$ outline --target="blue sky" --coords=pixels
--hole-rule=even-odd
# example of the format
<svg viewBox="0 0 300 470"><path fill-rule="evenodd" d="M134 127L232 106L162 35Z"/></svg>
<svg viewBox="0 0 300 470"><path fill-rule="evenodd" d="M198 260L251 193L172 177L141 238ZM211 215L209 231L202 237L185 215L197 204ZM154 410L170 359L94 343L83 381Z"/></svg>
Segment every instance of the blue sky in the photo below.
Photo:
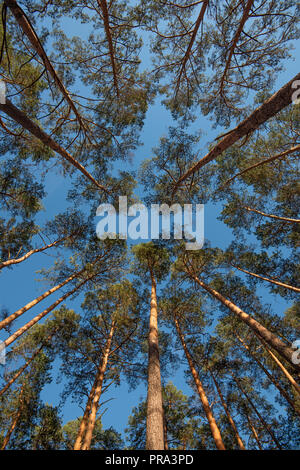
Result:
<svg viewBox="0 0 300 470"><path fill-rule="evenodd" d="M8 309L11 313L34 298L48 287L45 283L37 282L39 269L52 266L55 259L55 251L48 251L33 256L25 262L10 269L2 270L0 289L1 296L0 307ZM141 163L153 155L152 148L158 145L161 136L168 133L168 127L174 123L169 113L160 103L160 97L158 97L153 105L149 108L141 135L142 146L135 152L132 165L128 164L125 170L137 170ZM128 393L128 385L124 383L116 389L111 388L103 398L104 402L110 398L114 399L107 404L108 410L103 417L103 423L105 427L112 426L122 433L126 425L132 407L138 405L141 398L146 398L146 387L141 385L135 391ZM47 175L46 190L47 195L44 201L44 211L38 217L37 222L42 224L67 207L65 200L69 185L60 173L59 166ZM205 208L205 239L210 241L211 245L225 248L232 240L231 230L218 220L220 212L220 205L209 204ZM192 130L202 130L204 134L202 147L205 151L206 144L222 132L223 129L211 130L211 122L200 116L193 125ZM265 303L271 304L274 313L281 315L289 305L281 297L269 295L267 287L258 289ZM14 328L21 325L30 319L59 297L59 292L44 301L24 315L14 324ZM43 399L47 402L54 405L58 404L61 387L56 384L54 379L53 383L45 388L42 395ZM297 72L295 62L287 62L286 71L279 76L274 90L292 78ZM77 405L69 402L63 409L63 419L64 423L81 415L81 411ZM174 384L188 394L192 393L190 388L185 384L182 366L174 376L170 377ZM82 299L82 294L74 301L66 301L67 306L79 312ZM73 35L74 23L68 19L65 23L65 33L69 36ZM76 35L86 34L86 26L80 26L76 25ZM148 61L147 44L145 43L143 57L145 65ZM0 339L6 339L6 334L1 331ZM55 366L53 372L54 378L57 373L57 366ZM138 187L138 193L142 195L142 189ZM115 167L125 169L123 164Z"/></svg>

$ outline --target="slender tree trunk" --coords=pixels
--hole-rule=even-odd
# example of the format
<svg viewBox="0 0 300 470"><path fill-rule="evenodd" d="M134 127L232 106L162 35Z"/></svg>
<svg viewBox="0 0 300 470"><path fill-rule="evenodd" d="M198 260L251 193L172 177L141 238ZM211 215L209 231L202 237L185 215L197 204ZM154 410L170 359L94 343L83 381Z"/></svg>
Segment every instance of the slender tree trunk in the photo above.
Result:
<svg viewBox="0 0 300 470"><path fill-rule="evenodd" d="M202 281L195 275L188 270L186 271L190 276L196 283L202 287L214 297L231 310L235 315L252 329L254 333L255 333L269 344L273 348L285 359L287 360L296 371L300 371L300 366L293 363L292 357L294 352L291 348L284 343L275 335L253 318L242 310L232 302L221 295L220 293L213 289Z"/></svg>
<svg viewBox="0 0 300 470"><path fill-rule="evenodd" d="M186 65L188 61L199 29L204 17L207 8L209 3L209 0L203 0L201 9L198 17L196 21L195 25L191 38L184 56L182 60L181 67L178 76L176 87L176 91L178 91L180 84L181 79L183 74L185 70Z"/></svg>
<svg viewBox="0 0 300 470"><path fill-rule="evenodd" d="M215 385L221 401L223 407L227 416L229 422L234 432L235 437L239 447L241 450L245 450L245 447L241 438L239 434L235 423L230 413L226 402L224 398L219 385L216 379L211 371L210 371L213 381Z"/></svg>
<svg viewBox="0 0 300 470"><path fill-rule="evenodd" d="M196 370L190 353L186 345L183 333L182 333L178 319L174 316L174 321L176 326L177 332L183 347L195 384L206 416L209 424L213 439L214 439L217 449L222 450L226 450L222 439L221 434L214 417L211 409L206 395L198 374Z"/></svg>
<svg viewBox="0 0 300 470"><path fill-rule="evenodd" d="M158 321L156 289L156 282L152 271L150 270L152 286L151 289L151 304L149 324L148 351L148 382L147 405L146 441L146 450L164 450L164 436L163 413L163 405L161 379L158 337Z"/></svg>
<svg viewBox="0 0 300 470"><path fill-rule="evenodd" d="M80 425L76 439L73 450L80 450L82 445L82 443L86 429L90 413L93 399L95 394L95 392L99 379L101 368L97 371L93 385L90 392L84 413L83 417L81 421Z"/></svg>
<svg viewBox="0 0 300 470"><path fill-rule="evenodd" d="M69 235L68 237L64 237L54 242L44 246L40 248L31 250L21 257L20 258L12 259L5 261L0 264L0 269L4 268L5 267L20 263L27 259L31 256L36 253L42 252L50 248L55 246L65 240L69 238Z"/></svg>
<svg viewBox="0 0 300 470"><path fill-rule="evenodd" d="M265 342L261 340L262 343L264 347L272 359L279 367L282 371L286 377L292 385L299 396L300 394L300 388L298 384L292 376L288 371L277 357L273 353L268 347L266 343Z"/></svg>
<svg viewBox="0 0 300 470"><path fill-rule="evenodd" d="M119 96L119 88L118 83L117 68L116 64L114 48L111 33L109 22L109 15L106 0L97 0L97 2L102 12L106 37L108 43L109 49L110 60L111 62L113 74L114 86L116 90L117 96Z"/></svg>
<svg viewBox="0 0 300 470"><path fill-rule="evenodd" d="M101 396L104 377L107 366L108 359L111 347L112 340L115 328L115 321L112 321L111 327L109 335L107 341L106 346L102 360L101 366L98 377L97 384L95 389L95 393L91 405L91 409L87 426L86 434L82 448L82 450L90 450L91 443L96 420L97 410L98 410L99 402Z"/></svg>
<svg viewBox="0 0 300 470"><path fill-rule="evenodd" d="M246 270L237 266L233 265L232 265L234 268L239 270L240 271L252 276L268 282L293 291L296 292L300 292L300 288L295 287L285 283L283 283L279 281L273 280L271 279L257 274Z"/></svg>
<svg viewBox="0 0 300 470"><path fill-rule="evenodd" d="M251 134L265 122L274 116L283 109L292 103L292 96L294 92L292 85L296 80L300 80L300 73L299 73L255 110L255 111L231 131L228 132L202 159L197 162L187 171L181 176L175 185L173 190L173 194L177 191L178 187L188 178L206 164L215 159L230 147L242 138Z"/></svg>
<svg viewBox="0 0 300 470"><path fill-rule="evenodd" d="M300 223L300 219L289 218L285 217L277 216L273 214L268 214L248 206L243 206L244 208L245 209L250 212L253 212L262 216L275 219L277 220L284 221L290 223Z"/></svg>
<svg viewBox="0 0 300 470"><path fill-rule="evenodd" d="M250 417L246 413L247 420L250 428L255 439L260 450L263 450L263 448L261 444L259 439L258 434L251 420L250 421Z"/></svg>
<svg viewBox="0 0 300 470"><path fill-rule="evenodd" d="M261 361L253 354L249 346L245 343L243 339L241 338L236 334L235 335L240 342L247 351L251 357L252 357L267 376L269 379L277 389L279 392L286 400L295 412L297 414L300 416L300 410L296 408L294 403L286 392L281 386L279 383L265 367Z"/></svg>
<svg viewBox="0 0 300 470"><path fill-rule="evenodd" d="M297 145L285 151L278 154L272 156L248 167L236 174L225 182L219 189L222 189L236 178L243 175L244 174L249 171L263 165L271 162L278 159L286 156L299 150L300 150L300 145Z"/></svg>
<svg viewBox="0 0 300 470"><path fill-rule="evenodd" d="M5 450L8 444L12 434L17 425L21 415L22 409L22 397L24 389L22 385L21 391L19 396L20 404L16 415L13 420L10 428L4 439L1 449L1 450Z"/></svg>
<svg viewBox="0 0 300 470"><path fill-rule="evenodd" d="M222 95L223 94L224 84L225 80L226 82L226 77L230 68L231 61L236 47L243 30L245 24L249 16L251 8L254 2L254 0L248 0L248 1L243 11L243 13L239 26L233 39L231 43L231 45L228 56L226 62L224 71L220 81L220 94Z"/></svg>
<svg viewBox="0 0 300 470"><path fill-rule="evenodd" d="M60 304L62 302L77 291L87 282L94 277L95 277L95 273L94 275L89 277L81 282L80 284L76 286L70 291L65 294L61 297L49 307L42 312L36 316L30 321L20 328L6 340L4 342L5 347L7 347L8 346L33 326L40 320L44 317Z"/></svg>
<svg viewBox="0 0 300 470"><path fill-rule="evenodd" d="M97 182L87 170L66 150L60 146L57 142L33 121L21 110L16 107L7 99L5 104L0 104L0 111L2 111L33 135L45 145L60 155L63 159L67 160L70 164L76 168L95 185L99 189L107 193L109 192L104 186Z"/></svg>
<svg viewBox="0 0 300 470"><path fill-rule="evenodd" d="M78 272L73 274L66 279L65 280L54 287L45 292L41 295L27 304L23 307L12 314L2 321L0 323L0 330L7 326L9 324L16 319L46 298L50 295L63 287L71 281L79 276L84 272L86 268L84 268Z"/></svg>
<svg viewBox="0 0 300 470"><path fill-rule="evenodd" d="M266 422L260 413L257 409L255 405L240 383L240 382L231 371L231 374L239 389L244 395L258 417L264 427L268 433L271 437L273 441L280 451L282 448L280 444L269 425Z"/></svg>

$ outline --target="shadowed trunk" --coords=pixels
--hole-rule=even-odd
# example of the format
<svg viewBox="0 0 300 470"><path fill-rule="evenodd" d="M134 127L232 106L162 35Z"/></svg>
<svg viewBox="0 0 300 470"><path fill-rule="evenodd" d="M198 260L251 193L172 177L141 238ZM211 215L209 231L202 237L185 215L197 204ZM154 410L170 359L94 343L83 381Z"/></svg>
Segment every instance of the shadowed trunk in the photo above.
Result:
<svg viewBox="0 0 300 470"><path fill-rule="evenodd" d="M247 415L246 415L249 426L255 439L260 450L263 450L263 448L261 444L259 439L258 434L250 418L247 413Z"/></svg>
<svg viewBox="0 0 300 470"><path fill-rule="evenodd" d="M195 384L206 416L209 424L213 439L214 439L217 449L222 450L226 450L222 439L221 434L214 417L211 409L206 395L204 389L194 365L192 358L186 345L183 333L182 333L178 319L174 316L174 321L176 326L177 332L183 347Z"/></svg>
<svg viewBox="0 0 300 470"><path fill-rule="evenodd" d="M212 372L210 371L211 376L216 387L219 396L223 407L227 416L229 422L232 428L237 441L238 445L241 450L245 450L245 447L241 438L239 434L235 423L230 413L226 402L224 398L218 383Z"/></svg>
<svg viewBox="0 0 300 470"><path fill-rule="evenodd" d="M269 425L266 422L260 413L251 399L242 386L240 382L231 371L231 374L240 391L241 391L246 398L250 405L253 409L256 415L257 415L263 426L271 437L273 441L279 450L283 450L280 444Z"/></svg>
<svg viewBox="0 0 300 470"><path fill-rule="evenodd" d="M236 334L235 335L240 342L247 351L251 357L252 357L267 376L269 379L277 389L279 392L286 400L295 412L297 414L300 416L300 410L296 408L294 403L287 393L281 386L279 383L265 367L262 363L252 352L249 346L245 343L243 339L241 338Z"/></svg>

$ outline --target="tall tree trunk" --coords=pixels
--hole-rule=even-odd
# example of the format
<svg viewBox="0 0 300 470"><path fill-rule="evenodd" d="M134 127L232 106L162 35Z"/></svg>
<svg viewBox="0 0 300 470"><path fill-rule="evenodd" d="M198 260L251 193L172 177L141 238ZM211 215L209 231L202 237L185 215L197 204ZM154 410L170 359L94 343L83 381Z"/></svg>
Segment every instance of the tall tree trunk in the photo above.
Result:
<svg viewBox="0 0 300 470"><path fill-rule="evenodd" d="M95 273L93 275L82 281L79 285L75 286L72 290L68 292L61 297L49 307L42 312L36 316L30 321L20 328L6 340L2 343L7 347L8 346L28 330L49 313L62 302L81 288L85 284L95 276Z"/></svg>
<svg viewBox="0 0 300 470"><path fill-rule="evenodd" d="M146 442L146 450L164 450L164 436L163 413L163 405L161 379L160 366L158 335L158 321L156 289L156 282L152 272L150 269L151 280L152 284L151 289L151 303L149 325L148 348L148 381L147 404Z"/></svg>
<svg viewBox="0 0 300 470"><path fill-rule="evenodd" d="M245 447L237 429L236 425L230 413L226 402L224 398L219 385L215 377L212 372L211 370L210 372L211 376L215 385L221 401L223 407L227 416L229 422L232 428L237 441L238 445L241 450L245 450Z"/></svg>
<svg viewBox="0 0 300 470"><path fill-rule="evenodd" d="M285 283L268 278L246 270L237 266L233 265L232 265L234 268L239 270L240 271L252 276L268 282L278 286L281 287L291 290L295 292L300 292L300 288L295 287Z"/></svg>
<svg viewBox="0 0 300 470"><path fill-rule="evenodd" d="M1 450L5 450L8 444L12 434L14 430L18 423L19 419L21 415L22 409L22 397L24 390L23 386L22 386L19 397L20 403L18 410L13 420L10 428L4 439L1 449Z"/></svg>
<svg viewBox="0 0 300 470"><path fill-rule="evenodd" d="M91 405L91 409L87 426L86 434L82 448L82 450L90 450L91 443L96 420L97 410L98 410L99 402L101 396L104 377L107 366L108 359L111 348L112 339L115 329L115 321L112 322L109 335L107 341L99 373L94 395Z"/></svg>
<svg viewBox="0 0 300 470"><path fill-rule="evenodd" d="M46 298L50 295L63 287L71 281L79 276L84 272L86 268L84 268L81 270L73 274L66 279L65 280L54 287L45 292L41 295L27 304L23 307L12 314L2 321L0 323L0 330L7 326L9 324L16 319Z"/></svg>
<svg viewBox="0 0 300 470"><path fill-rule="evenodd" d="M263 364L253 353L250 348L245 342L245 341L236 334L235 335L240 342L247 351L251 357L252 357L267 376L271 382L276 387L279 392L286 400L295 412L297 414L300 416L300 410L296 408L296 406L287 393L281 386L279 383L265 367Z"/></svg>
<svg viewBox="0 0 300 470"><path fill-rule="evenodd" d="M5 261L0 264L0 269L4 268L5 267L20 263L27 259L31 256L36 253L42 252L50 248L55 246L65 240L71 237L69 235L68 237L64 237L54 242L44 246L40 248L31 250L21 257L20 258L12 259Z"/></svg>
<svg viewBox="0 0 300 470"><path fill-rule="evenodd" d="M206 416L209 424L213 439L214 439L217 449L222 450L226 450L222 439L221 434L214 417L211 409L206 395L198 374L196 370L190 353L186 345L183 333L182 333L178 319L174 316L174 321L176 326L177 332L183 347L195 384Z"/></svg>
<svg viewBox="0 0 300 470"><path fill-rule="evenodd" d="M74 450L80 450L81 448L88 421L91 409L92 403L95 393L96 388L99 380L100 370L101 372L101 366L100 368L96 374L95 379L89 394L88 399L82 420L81 421L77 436L75 442L73 451Z"/></svg>
<svg viewBox="0 0 300 470"><path fill-rule="evenodd" d="M218 292L200 280L197 276L192 273L187 269L187 272L190 276L198 285L202 287L214 297L231 310L235 315L252 329L254 333L255 333L269 344L273 348L285 359L289 362L292 367L297 371L300 371L300 366L293 363L292 357L294 352L291 348L284 343L275 335L253 318L242 310L232 302L224 297Z"/></svg>
<svg viewBox="0 0 300 470"><path fill-rule="evenodd" d="M264 427L268 433L279 450L283 450L280 444L269 425L266 422L260 413L251 399L242 386L240 382L232 372L231 373L231 374L239 389L243 394L246 398L250 405L253 409L256 414Z"/></svg>
<svg viewBox="0 0 300 470"><path fill-rule="evenodd" d="M197 162L188 170L182 175L174 186L173 195L177 191L178 187L188 178L205 165L215 159L230 147L242 138L251 134L265 122L274 116L283 109L292 103L292 96L294 92L292 85L296 80L300 80L300 72L286 84L268 99L236 127L227 133L223 137L202 159Z"/></svg>
<svg viewBox="0 0 300 470"><path fill-rule="evenodd" d="M260 442L258 434L248 414L246 414L247 420L250 428L255 439L260 450L263 450L263 448Z"/></svg>

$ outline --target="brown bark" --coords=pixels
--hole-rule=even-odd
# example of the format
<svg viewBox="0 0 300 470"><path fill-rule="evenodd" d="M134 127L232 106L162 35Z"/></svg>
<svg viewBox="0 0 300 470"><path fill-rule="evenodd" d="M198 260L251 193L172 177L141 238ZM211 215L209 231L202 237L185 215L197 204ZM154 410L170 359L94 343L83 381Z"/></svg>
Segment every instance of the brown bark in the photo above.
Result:
<svg viewBox="0 0 300 470"><path fill-rule="evenodd" d="M21 110L16 107L7 99L5 104L0 104L0 111L2 111L23 127L38 139L45 145L49 147L76 168L96 186L101 190L107 193L109 192L104 186L97 182L87 170L74 158L63 148L49 135L45 132L33 121Z"/></svg>
<svg viewBox="0 0 300 470"><path fill-rule="evenodd" d="M109 22L109 15L106 0L97 0L98 5L101 9L103 17L104 25L105 32L109 47L109 53L113 72L113 76L114 84L116 91L118 97L119 95L119 90L118 83L117 70L115 56L114 48L111 33Z"/></svg>
<svg viewBox="0 0 300 470"><path fill-rule="evenodd" d="M269 379L278 390L279 392L286 400L295 412L297 414L300 416L300 410L296 408L294 403L291 399L287 393L281 386L279 383L265 367L259 359L252 352L250 348L245 342L245 341L236 334L235 335L240 342L247 351L251 357L252 357L267 376Z"/></svg>
<svg viewBox="0 0 300 470"><path fill-rule="evenodd" d="M4 4L9 7L16 19L19 25L29 40L33 48L42 60L46 69L52 77L63 95L65 99L74 113L80 126L83 130L87 131L86 126L71 97L68 91L63 84L54 68L51 63L29 19L25 13L15 0L4 0Z"/></svg>
<svg viewBox="0 0 300 470"><path fill-rule="evenodd" d="M16 415L13 420L10 428L4 439L1 449L1 450L5 450L13 432L18 423L19 419L21 415L22 409L22 400L23 390L24 392L23 385L19 396L20 404Z"/></svg>
<svg viewBox="0 0 300 470"><path fill-rule="evenodd" d="M258 434L250 418L247 413L247 415L246 415L249 426L255 439L260 450L263 450L263 448L260 442Z"/></svg>
<svg viewBox="0 0 300 470"><path fill-rule="evenodd" d="M182 62L177 81L176 89L178 90L178 89L180 85L181 78L186 66L186 64L190 56L192 48L196 38L199 29L204 17L206 9L207 9L209 2L209 0L205 0L202 2L202 6L198 17L196 21L190 41L184 56L182 60Z"/></svg>
<svg viewBox="0 0 300 470"><path fill-rule="evenodd" d="M233 265L232 265L234 268L240 270L240 271L252 276L268 282L278 286L283 287L296 292L300 292L300 288L299 288L283 283L282 282L271 279L257 274L246 270L237 266Z"/></svg>
<svg viewBox="0 0 300 470"><path fill-rule="evenodd" d="M227 416L229 422L232 428L237 442L239 447L241 450L245 450L245 447L237 429L236 425L230 413L226 402L224 398L219 385L216 379L211 371L210 372L211 376L215 385L221 401L223 407Z"/></svg>
<svg viewBox="0 0 300 470"><path fill-rule="evenodd" d="M297 145L285 151L278 154L272 156L248 167L238 173L226 181L220 188L221 189L222 189L228 184L236 178L243 175L244 174L249 171L263 165L271 162L275 160L286 156L299 150L300 150L300 145Z"/></svg>
<svg viewBox="0 0 300 470"><path fill-rule="evenodd" d="M243 206L247 211L252 212L253 212L262 216L275 219L277 220L284 221L290 223L300 223L300 219L296 219L278 216L277 216L273 214L268 214L253 208L251 208L247 206Z"/></svg>
<svg viewBox="0 0 300 470"><path fill-rule="evenodd" d="M108 359L111 347L112 340L115 328L115 321L113 321L111 325L110 332L107 341L105 350L103 356L99 373L97 373L97 381L94 395L91 404L91 409L88 421L86 428L87 428L85 437L84 442L82 446L82 450L90 450L91 443L93 435L93 431L95 426L97 412L99 405L99 401L101 396L104 377L107 366Z"/></svg>
<svg viewBox="0 0 300 470"><path fill-rule="evenodd" d="M292 357L294 352L293 349L288 346L275 335L253 318L242 310L232 302L224 297L218 292L207 285L191 272L187 270L187 272L196 283L202 287L214 297L227 307L241 320L250 327L253 332L255 333L280 354L283 358L287 360L296 371L299 371L300 369L299 365L293 363Z"/></svg>
<svg viewBox="0 0 300 470"><path fill-rule="evenodd" d="M37 253L42 252L46 250L55 246L70 237L64 237L54 242L47 245L44 245L43 247L31 250L21 257L20 258L12 259L5 261L0 264L0 269L11 265L20 263L24 261L34 254Z"/></svg>
<svg viewBox="0 0 300 470"><path fill-rule="evenodd" d="M77 277L84 272L85 268L83 268L83 269L76 273L70 276L62 282L45 292L41 295L27 304L23 307L12 314L2 321L0 323L0 330L2 329L33 307L46 298L50 295L58 290Z"/></svg>
<svg viewBox="0 0 300 470"><path fill-rule="evenodd" d="M150 270L152 286L151 289L151 304L149 324L148 349L148 381L147 404L146 442L146 450L164 450L164 436L163 413L163 406L161 380L158 336L158 320L156 290L156 282L152 271Z"/></svg>
<svg viewBox="0 0 300 470"><path fill-rule="evenodd" d="M266 101L236 127L222 138L202 159L197 162L185 173L178 180L174 187L173 194L176 192L180 184L201 168L206 164L215 159L230 147L242 138L249 135L257 129L265 122L290 104L292 103L292 97L294 90L292 87L293 82L300 79L300 73L299 73Z"/></svg>
<svg viewBox="0 0 300 470"><path fill-rule="evenodd" d="M182 333L178 319L174 316L174 320L178 335L182 344L193 378L205 413L214 441L218 450L226 450L222 439L221 434L214 417L202 384L200 380L199 375L196 370L190 353L186 345L183 333Z"/></svg>
<svg viewBox="0 0 300 470"><path fill-rule="evenodd" d="M81 287L96 275L93 275L84 280L78 285L76 286L70 291L65 294L52 304L52 305L36 316L30 321L26 323L23 327L20 328L7 339L2 343L7 347L28 330L60 304L62 302L77 291Z"/></svg>
<svg viewBox="0 0 300 470"><path fill-rule="evenodd" d="M269 425L266 422L260 413L257 409L255 405L240 383L240 382L231 371L231 374L239 389L244 395L257 416L261 422L263 426L271 437L273 441L279 450L283 450L280 444Z"/></svg>
<svg viewBox="0 0 300 470"><path fill-rule="evenodd" d="M251 8L254 2L254 0L248 0L247 4L244 9L242 17L237 31L232 42L226 62L225 67L220 83L220 93L222 94L224 87L224 83L229 69L233 54L241 34L243 30L243 28L249 16Z"/></svg>

